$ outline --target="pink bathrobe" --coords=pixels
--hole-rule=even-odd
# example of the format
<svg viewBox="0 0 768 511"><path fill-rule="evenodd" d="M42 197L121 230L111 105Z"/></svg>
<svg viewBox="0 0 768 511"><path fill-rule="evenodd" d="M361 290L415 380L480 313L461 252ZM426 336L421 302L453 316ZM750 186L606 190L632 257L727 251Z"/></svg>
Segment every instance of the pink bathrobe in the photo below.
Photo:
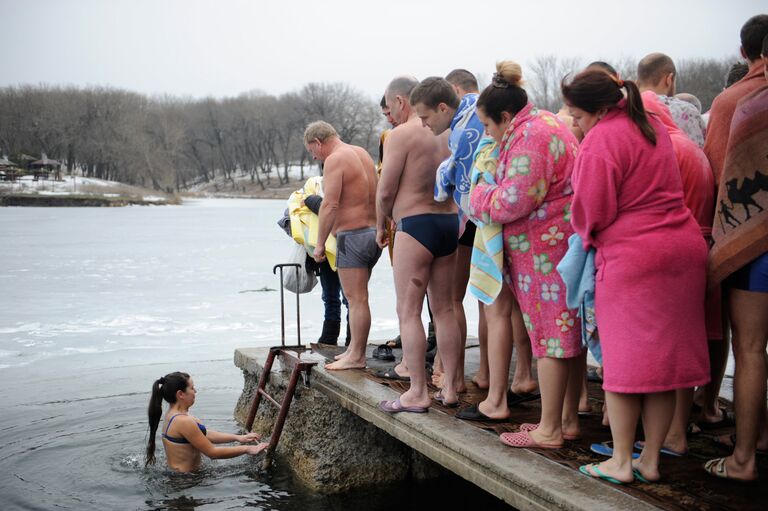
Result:
<svg viewBox="0 0 768 511"><path fill-rule="evenodd" d="M479 181L470 197L470 216L503 225L505 264L505 275L519 303L531 342L533 352L536 357L573 358L582 352L580 323L575 310L568 309L565 298L566 287L555 268L568 249L568 238L573 231L570 222L570 201L573 194L570 179L577 148L577 141L567 126L552 113L537 109L529 102L514 118L507 129L501 144L496 173L496 185Z"/></svg>
<svg viewBox="0 0 768 511"><path fill-rule="evenodd" d="M707 247L698 225L683 201L682 182L669 136L661 123L651 115L649 119L656 133L657 143L654 147L625 113L626 100L622 100L617 108L611 109L588 133L581 144L572 177L574 189L572 208L572 225L588 247L596 247L595 311L603 354L605 390L620 393L650 393L702 385L709 381L709 365L704 318Z"/></svg>
<svg viewBox="0 0 768 511"><path fill-rule="evenodd" d="M708 245L712 245L712 227L714 215L715 197L714 173L707 158L702 149L685 134L676 124L668 108L655 92L649 90L642 93L643 103L646 111L655 114L668 130L682 178L684 201L699 225L702 234ZM706 326L708 340L723 340L722 315L722 294L719 288L710 291L706 298Z"/></svg>

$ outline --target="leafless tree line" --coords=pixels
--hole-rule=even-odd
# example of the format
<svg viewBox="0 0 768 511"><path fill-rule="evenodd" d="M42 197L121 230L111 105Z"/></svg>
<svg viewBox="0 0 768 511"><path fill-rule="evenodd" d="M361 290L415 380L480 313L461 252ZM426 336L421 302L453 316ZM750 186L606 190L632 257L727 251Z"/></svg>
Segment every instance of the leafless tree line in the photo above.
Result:
<svg viewBox="0 0 768 511"><path fill-rule="evenodd" d="M169 191L181 191L194 184L245 175L263 188L288 182L290 165L299 165L302 172L309 159L302 142L303 127L309 122L322 119L332 123L345 141L365 147L374 155L379 131L384 128L378 105L358 91L343 83L309 83L297 91L276 96L256 91L225 99L208 98L196 100L170 96L150 97L119 89L94 87L90 88L27 86L0 88L0 152L14 158L22 154L39 155L43 153L64 163L68 172L77 169L85 175ZM524 68L529 95L539 107L555 112L561 107L560 84L564 77L581 69L587 63L577 58L546 55L535 59ZM678 91L696 94L706 111L724 86L724 77L736 58L718 59L689 59L678 61ZM611 63L624 78L634 78L637 62L625 56Z"/></svg>
<svg viewBox="0 0 768 511"><path fill-rule="evenodd" d="M348 85L341 83L309 83L298 91L276 96L254 91L233 98L192 100L167 96L150 98L140 94L112 88L65 88L42 85L0 88L0 152L16 158L22 154L39 155L43 153L64 163L68 172L78 168L85 176L107 179L169 191L181 191L193 184L210 181L217 177L230 179L237 175L247 175L264 189L275 181L281 184L289 182L289 165L300 165L302 170L309 159L302 141L303 129L308 122L323 119L334 125L345 141L375 150L382 119L378 105Z"/></svg>
<svg viewBox="0 0 768 511"><path fill-rule="evenodd" d="M576 73L589 63L580 58L545 55L532 60L523 70L527 81L527 91L536 105L546 110L557 112L561 107L560 85L563 78ZM713 100L724 88L726 74L732 65L740 60L735 57L718 59L684 59L676 61L677 75L677 92L688 92L698 97L702 104L703 111L708 111ZM619 73L623 79L636 79L637 60L630 57L623 57L616 60L608 61Z"/></svg>

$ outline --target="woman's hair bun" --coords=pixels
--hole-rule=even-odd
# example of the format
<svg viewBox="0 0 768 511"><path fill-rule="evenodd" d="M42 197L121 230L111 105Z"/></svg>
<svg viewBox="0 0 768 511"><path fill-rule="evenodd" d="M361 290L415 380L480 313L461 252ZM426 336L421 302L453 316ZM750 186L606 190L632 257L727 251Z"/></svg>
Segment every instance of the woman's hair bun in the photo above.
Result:
<svg viewBox="0 0 768 511"><path fill-rule="evenodd" d="M522 68L518 63L510 60L505 60L496 63L497 75L505 81L511 86L521 87L522 81Z"/></svg>

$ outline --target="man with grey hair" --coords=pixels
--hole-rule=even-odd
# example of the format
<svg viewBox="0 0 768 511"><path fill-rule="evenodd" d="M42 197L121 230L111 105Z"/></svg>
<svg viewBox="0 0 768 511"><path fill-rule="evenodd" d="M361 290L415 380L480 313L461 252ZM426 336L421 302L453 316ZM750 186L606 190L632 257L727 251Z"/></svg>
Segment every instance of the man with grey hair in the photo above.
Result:
<svg viewBox="0 0 768 511"><path fill-rule="evenodd" d="M670 57L661 53L651 53L640 60L637 69L637 85L641 92L651 90L656 93L661 101L667 106L676 125L697 145L702 149L705 139L706 125L699 111L692 104L675 97L675 93L677 73L674 63Z"/></svg>
<svg viewBox="0 0 768 511"><path fill-rule="evenodd" d="M347 351L325 367L331 371L366 367L366 348L370 329L371 317L368 301L368 283L373 268L382 252L376 243L376 175L374 163L367 151L360 147L344 143L331 125L323 121L318 121L306 126L303 143L314 159L324 162L323 188L324 196L319 212L318 240L313 255L317 262L325 260L325 243L330 233L335 235L337 243L337 255L336 260L340 282L349 303L349 319L351 338Z"/></svg>
<svg viewBox="0 0 768 511"><path fill-rule="evenodd" d="M450 155L446 134L437 137L423 124L410 104L410 94L419 83L414 77L398 77L391 81L385 92L386 103L397 125L386 139L384 149L385 155L377 196L377 241L381 247L387 245L386 227L389 217L397 223L394 247L393 269L397 299L397 308L405 362L410 374L411 387L396 400L379 402L379 409L390 413L403 412L425 413L432 402L428 393L424 362L427 341L420 314L426 292L429 296L439 349L442 357L446 377L443 388L435 394L434 399L449 407L458 406L458 385L457 370L460 352L459 333L452 300L452 291L459 226L455 202L436 202L433 195L436 171L441 162Z"/></svg>

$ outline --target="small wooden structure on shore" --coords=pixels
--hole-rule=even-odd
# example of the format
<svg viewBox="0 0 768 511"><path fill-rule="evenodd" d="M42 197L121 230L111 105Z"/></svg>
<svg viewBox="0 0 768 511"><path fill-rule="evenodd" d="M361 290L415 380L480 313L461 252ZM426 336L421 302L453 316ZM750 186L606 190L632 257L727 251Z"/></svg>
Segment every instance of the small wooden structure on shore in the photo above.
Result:
<svg viewBox="0 0 768 511"><path fill-rule="evenodd" d="M34 180L37 181L41 178L45 180L49 178L52 173L55 180L61 180L60 169L62 164L56 160L49 159L45 153L42 153L41 159L33 161L28 165L33 172Z"/></svg>

